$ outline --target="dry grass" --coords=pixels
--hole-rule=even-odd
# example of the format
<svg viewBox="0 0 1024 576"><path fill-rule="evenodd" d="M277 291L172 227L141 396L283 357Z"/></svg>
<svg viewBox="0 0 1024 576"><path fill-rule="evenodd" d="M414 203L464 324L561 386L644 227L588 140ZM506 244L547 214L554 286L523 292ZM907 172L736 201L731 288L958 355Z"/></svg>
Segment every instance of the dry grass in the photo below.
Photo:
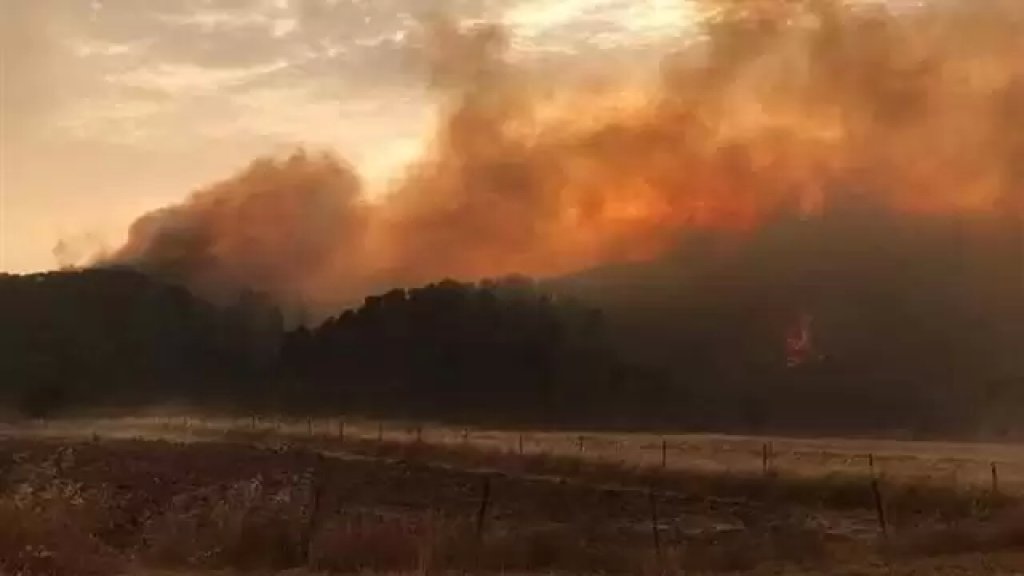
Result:
<svg viewBox="0 0 1024 576"><path fill-rule="evenodd" d="M119 571L124 563L117 552L95 537L103 522L102 500L97 491L87 491L79 484L59 478L56 472L65 453L60 452L39 465L28 465L6 470L6 493L0 500L0 574L45 574L54 576L75 575L105 575Z"/></svg>
<svg viewBox="0 0 1024 576"><path fill-rule="evenodd" d="M272 438L234 431L232 441L191 444L145 441L64 442L55 440L0 440L1 453L14 456L4 465L0 498L0 573L28 575L114 574L129 569L262 572L302 568L330 573L532 572L650 574L784 570L821 572L867 559L914 562L923 557L1024 550L1024 519L1014 499L930 484L885 484L892 526L887 546L880 548L867 478L844 474L823 478L722 474L634 466L554 455L495 452L468 445L436 445L321 438L293 439L291 449L259 447ZM483 476L492 478L493 493L481 526L478 521ZM653 486L659 548L653 543L650 495ZM351 459L318 458L311 449L344 453Z"/></svg>
<svg viewBox="0 0 1024 576"><path fill-rule="evenodd" d="M983 522L976 519L970 519L939 526L926 526L911 530L895 539L889 546L891 552L905 556L932 556L983 553L994 553L1009 550L1024 550L1024 509L1017 508L998 515Z"/></svg>
<svg viewBox="0 0 1024 576"><path fill-rule="evenodd" d="M648 489L680 494L699 494L706 497L753 500L780 506L795 505L844 510L870 509L875 505L870 484L871 477L865 474L835 473L815 477L774 474L720 473L682 468L664 468L654 465L638 466L619 461L602 461L576 456L543 453L521 454L510 450L494 451L471 444L437 444L351 439L343 442L327 437L291 439L292 445L309 447L326 451L339 451L366 457L438 463L460 468L520 475L531 475L571 480L591 484ZM915 523L921 514L933 514L945 519L986 516L997 510L1016 505L1017 500L972 485L958 486L926 477L892 479L884 476L881 480L890 521Z"/></svg>
<svg viewBox="0 0 1024 576"><path fill-rule="evenodd" d="M298 491L287 487L276 493L265 493L259 478L225 487L217 486L183 493L177 496L145 524L141 552L145 560L154 565L246 569L272 568L281 569L303 563L305 559L302 544L301 529L306 520Z"/></svg>

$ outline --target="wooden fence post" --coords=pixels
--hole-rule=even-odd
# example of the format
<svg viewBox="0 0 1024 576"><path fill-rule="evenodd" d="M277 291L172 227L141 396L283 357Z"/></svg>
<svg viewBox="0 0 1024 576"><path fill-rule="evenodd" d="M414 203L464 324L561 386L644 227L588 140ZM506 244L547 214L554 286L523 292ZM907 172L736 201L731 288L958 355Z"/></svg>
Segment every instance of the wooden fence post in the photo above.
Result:
<svg viewBox="0 0 1024 576"><path fill-rule="evenodd" d="M661 444L661 466L664 470L667 466L667 441L663 437Z"/></svg>
<svg viewBox="0 0 1024 576"><path fill-rule="evenodd" d="M578 438L578 452L582 454L584 451L584 437L585 436L581 435Z"/></svg>
<svg viewBox="0 0 1024 576"><path fill-rule="evenodd" d="M762 447L762 472L764 476L767 476L769 471L769 461L768 444L763 442Z"/></svg>
<svg viewBox="0 0 1024 576"><path fill-rule="evenodd" d="M873 453L869 453L868 456L869 472L871 477L874 478L876 477L875 464L875 459Z"/></svg>
<svg viewBox="0 0 1024 576"><path fill-rule="evenodd" d="M489 475L484 475L482 481L481 498L478 509L476 521L476 533L478 540L482 540L485 530L487 513L490 502L491 483Z"/></svg>
<svg viewBox="0 0 1024 576"><path fill-rule="evenodd" d="M416 444L421 444L422 442L422 426L417 425L416 430Z"/></svg>
<svg viewBox="0 0 1024 576"><path fill-rule="evenodd" d="M518 437L518 452L521 457L524 453L524 444L523 435L521 432Z"/></svg>
<svg viewBox="0 0 1024 576"><path fill-rule="evenodd" d="M320 519L323 495L326 483L326 461L322 454L316 453L314 464L310 477L311 486L309 515L300 535L301 556L304 563L309 563L311 544L317 528L317 524Z"/></svg>
<svg viewBox="0 0 1024 576"><path fill-rule="evenodd" d="M878 478L871 478L871 485L878 522L883 538L887 540L888 536L888 529L884 501Z"/></svg>
<svg viewBox="0 0 1024 576"><path fill-rule="evenodd" d="M656 495L652 487L649 491L649 500L651 520L651 526L653 543L655 551L655 557L656 563L660 571L662 563L662 559L659 524Z"/></svg>
<svg viewBox="0 0 1024 576"><path fill-rule="evenodd" d="M489 476L485 474L482 480L481 497L476 517L475 564L478 571L482 568L484 542L487 514L490 503L491 493L491 481Z"/></svg>
<svg viewBox="0 0 1024 576"><path fill-rule="evenodd" d="M993 497L999 497L999 482L998 471L996 462L993 461L991 464L991 491Z"/></svg>

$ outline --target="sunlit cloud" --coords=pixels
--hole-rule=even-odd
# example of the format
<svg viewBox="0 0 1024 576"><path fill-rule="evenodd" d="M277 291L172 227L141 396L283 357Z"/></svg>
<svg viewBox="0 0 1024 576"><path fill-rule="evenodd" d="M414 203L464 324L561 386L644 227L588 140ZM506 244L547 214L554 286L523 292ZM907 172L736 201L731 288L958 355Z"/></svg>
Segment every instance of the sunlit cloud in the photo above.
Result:
<svg viewBox="0 0 1024 576"><path fill-rule="evenodd" d="M591 44L604 49L630 47L677 38L695 23L696 15L692 5L684 0L568 0L561 2L547 2L540 0L523 1L505 13L502 21L519 40L519 46L550 50L554 47Z"/></svg>
<svg viewBox="0 0 1024 576"><path fill-rule="evenodd" d="M108 76L107 80L115 84L131 88L156 90L175 95L184 96L225 91L256 80L263 76L282 69L288 66L288 61L279 60L255 66L232 68L208 68L196 65L180 64L162 64L154 67L142 68Z"/></svg>

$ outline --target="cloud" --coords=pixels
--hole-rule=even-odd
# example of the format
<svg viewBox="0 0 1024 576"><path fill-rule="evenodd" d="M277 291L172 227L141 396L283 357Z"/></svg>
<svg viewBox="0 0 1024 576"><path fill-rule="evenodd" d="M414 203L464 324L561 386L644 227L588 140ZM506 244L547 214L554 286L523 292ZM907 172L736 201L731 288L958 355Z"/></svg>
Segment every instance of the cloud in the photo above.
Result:
<svg viewBox="0 0 1024 576"><path fill-rule="evenodd" d="M136 123L154 122L153 128L169 125L162 118L173 109L183 130L195 124L188 119L206 117L192 100L201 97L203 107L216 97L229 107L238 92L294 87L330 102L364 98L368 90L405 96L422 86L426 71L411 57L423 19L440 10L460 19L498 19L508 23L512 47L543 61L578 56L588 43L607 48L659 37L675 27L683 2L655 0L639 4L618 0L554 3L537 0L513 1L462 0L441 4L407 0L177 0L146 4L129 0L104 0L88 4L66 0L9 0L4 2L5 108L9 123L37 116L71 128L77 137L124 139L122 134L110 133L110 121L131 116ZM98 127L94 134L87 134L90 125ZM154 133L143 126L135 132Z"/></svg>
<svg viewBox="0 0 1024 576"><path fill-rule="evenodd" d="M594 48L635 50L647 46L678 42L679 36L692 32L696 22L696 15L692 4L686 0L647 0L640 2L628 0L570 0L562 2L547 2L543 0L527 0L519 3L504 14L502 21L514 37L518 37L520 49L544 51L559 50L580 53Z"/></svg>
<svg viewBox="0 0 1024 576"><path fill-rule="evenodd" d="M258 83L259 79L288 66L287 61L279 60L257 65L231 68L222 67L216 68L204 67L192 64L164 64L143 68L139 68L107 77L108 81L121 86L161 92L187 97L192 95L225 92L241 86Z"/></svg>

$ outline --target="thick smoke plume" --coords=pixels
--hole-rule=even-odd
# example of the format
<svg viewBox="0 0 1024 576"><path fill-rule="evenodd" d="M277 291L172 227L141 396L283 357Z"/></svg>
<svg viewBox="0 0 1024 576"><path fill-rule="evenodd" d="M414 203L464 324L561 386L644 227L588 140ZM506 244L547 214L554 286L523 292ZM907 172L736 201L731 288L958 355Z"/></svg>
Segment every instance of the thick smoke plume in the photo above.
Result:
<svg viewBox="0 0 1024 576"><path fill-rule="evenodd" d="M673 248L688 231L711 228L742 239L771 219L781 217L818 218L858 199L894 215L961 217L985 230L1012 230L1024 213L1024 4L1016 0L936 0L922 6L821 0L704 0L698 3L704 18L700 39L687 38L662 64L662 77L654 87L612 91L597 95L568 86L553 91L508 61L503 30L489 26L462 28L448 22L430 26L423 51L431 65L433 86L442 98L442 122L427 155L410 166L384 198L367 199L357 175L341 160L304 153L280 160L260 160L236 176L193 195L187 202L143 216L132 228L129 240L110 260L181 280L201 292L225 296L246 288L266 292L279 301L320 306L345 304L377 288L453 277L472 278L516 272L540 275L567 273L610 262L653 259Z"/></svg>

